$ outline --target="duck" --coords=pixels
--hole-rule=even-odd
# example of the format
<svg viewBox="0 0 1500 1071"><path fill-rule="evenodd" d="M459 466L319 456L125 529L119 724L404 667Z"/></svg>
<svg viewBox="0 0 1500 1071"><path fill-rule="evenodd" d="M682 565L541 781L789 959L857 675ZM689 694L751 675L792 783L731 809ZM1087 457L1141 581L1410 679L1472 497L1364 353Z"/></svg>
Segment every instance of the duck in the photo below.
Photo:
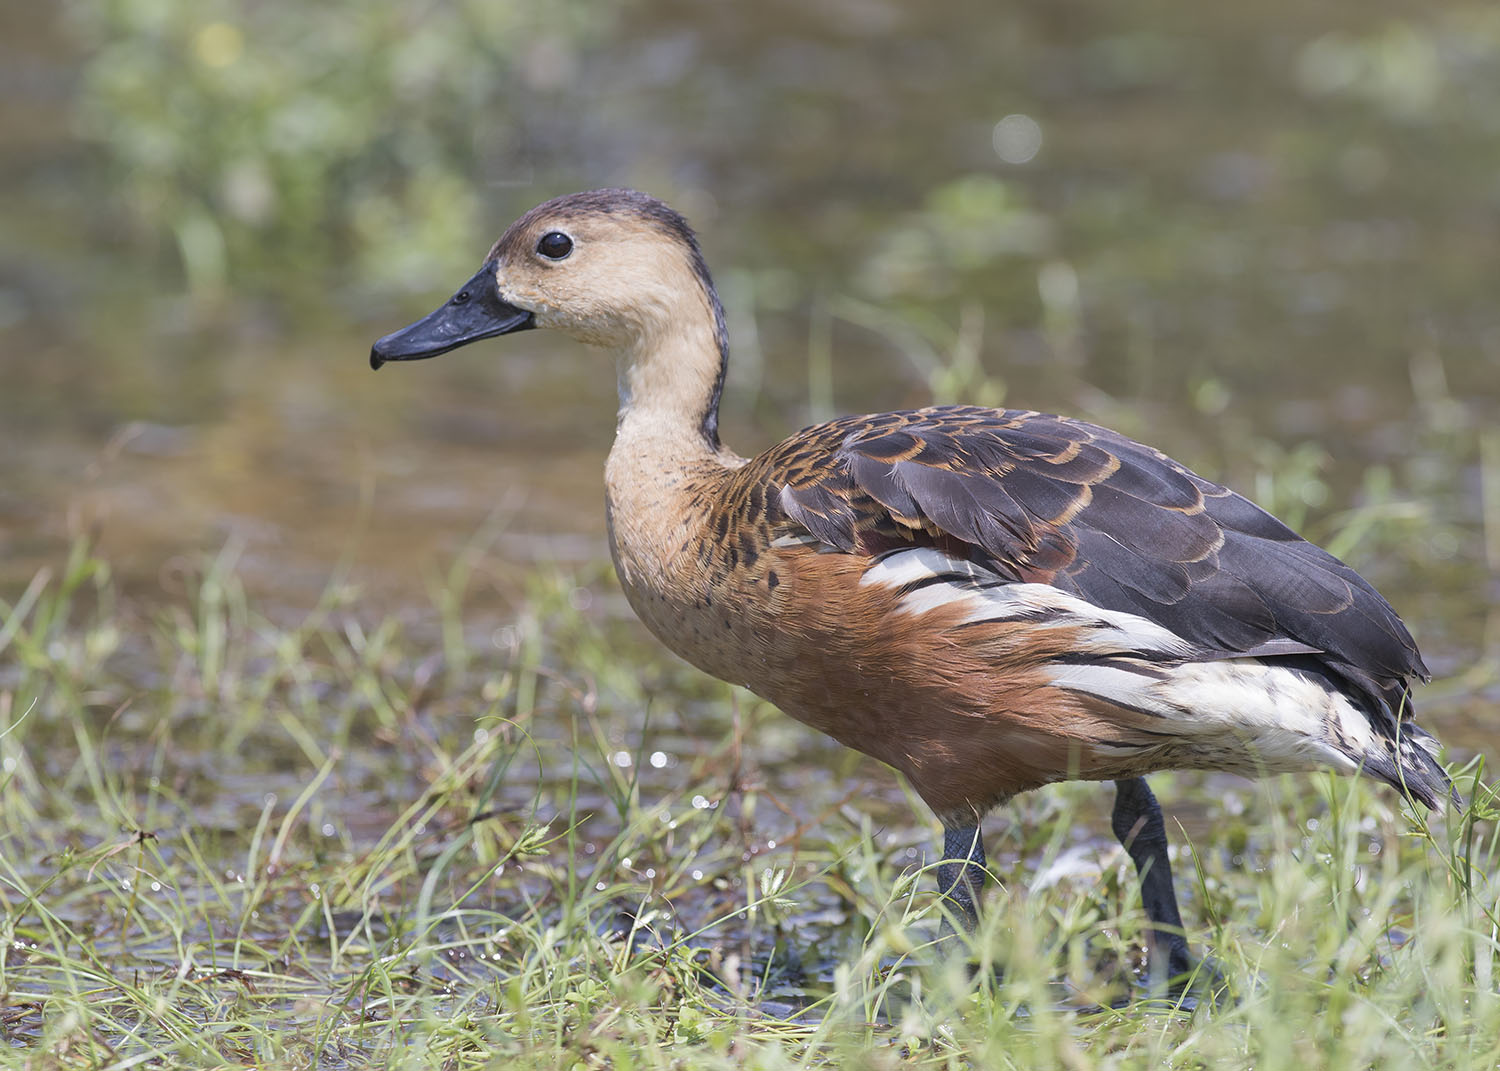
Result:
<svg viewBox="0 0 1500 1071"><path fill-rule="evenodd" d="M1211 770L1253 776L1324 769L1375 779L1430 810L1457 799L1433 736L1413 721L1412 684L1430 679L1414 639L1390 604L1351 568L1246 499L1145 444L1079 419L1033 411L954 405L845 417L807 427L752 458L722 444L717 420L730 353L724 313L696 235L686 220L658 198L612 187L560 196L527 211L492 245L479 270L433 313L374 342L370 367L434 357L487 338L550 329L615 356L619 401L615 437L604 468L609 545L619 582L633 611L666 647L704 672L753 692L795 719L899 771L944 828L937 884L949 922L974 931L987 872L981 821L1016 795L1067 780L1113 781L1112 829L1137 868L1144 911L1147 972L1156 983L1197 972L1175 893L1162 810L1145 778L1158 770Z"/></svg>

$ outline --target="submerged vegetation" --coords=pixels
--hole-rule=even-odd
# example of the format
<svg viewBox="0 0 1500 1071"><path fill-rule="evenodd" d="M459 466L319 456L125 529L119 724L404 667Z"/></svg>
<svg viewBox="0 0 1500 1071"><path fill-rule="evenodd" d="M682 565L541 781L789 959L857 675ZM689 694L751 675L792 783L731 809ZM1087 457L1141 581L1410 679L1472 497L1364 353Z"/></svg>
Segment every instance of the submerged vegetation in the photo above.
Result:
<svg viewBox="0 0 1500 1071"><path fill-rule="evenodd" d="M1140 984L1142 914L1127 858L1098 839L1106 793L1091 785L1062 786L1018 800L991 836L996 879L971 973L937 953L931 826L882 800L883 769L832 751L836 777L786 782L775 757L809 746L808 734L751 697L706 680L639 639L603 574L542 574L503 621L465 610L463 594L489 554L477 543L458 558L422 619L369 619L343 576L305 616L272 621L240 590L231 551L210 562L171 606L145 611L120 597L107 566L83 549L0 610L0 825L1 1027L8 1042L61 1067L193 1066L874 1067L1491 1067L1500 1056L1500 851L1495 794L1478 759L1457 772L1468 808L1428 824L1378 787L1343 778L1213 781L1193 839L1178 835L1193 943L1213 955L1231 990L1218 1005L1152 1001ZM1200 780L1181 776L1163 797L1199 798Z"/></svg>

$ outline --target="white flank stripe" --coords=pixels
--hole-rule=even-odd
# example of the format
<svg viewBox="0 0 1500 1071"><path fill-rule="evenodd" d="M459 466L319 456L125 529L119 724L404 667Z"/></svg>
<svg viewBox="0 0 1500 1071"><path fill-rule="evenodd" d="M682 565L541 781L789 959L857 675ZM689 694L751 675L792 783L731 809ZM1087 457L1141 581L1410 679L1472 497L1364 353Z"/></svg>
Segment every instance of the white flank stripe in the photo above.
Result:
<svg viewBox="0 0 1500 1071"><path fill-rule="evenodd" d="M965 607L964 622L1038 619L1035 626L1076 628L1079 654L1163 656L1151 664L1168 674L1163 678L1104 663L1058 664L1048 669L1054 686L1154 715L1153 731L1170 734L1196 750L1221 751L1246 773L1303 770L1323 765L1353 772L1362 753L1386 753L1360 708L1319 678L1250 658L1173 664L1194 648L1170 630L1136 615L1104 609L1045 584L1005 582L998 574L929 547L890 553L867 569L860 583L898 588L938 577L904 596L898 612L917 616L954 603Z"/></svg>
<svg viewBox="0 0 1500 1071"><path fill-rule="evenodd" d="M1048 585L1029 583L1014 583L983 591L987 606L972 616L970 620L997 620L1019 618L1047 613L1063 613L1072 618L1066 623L1096 628L1103 634L1096 638L1085 637L1085 649L1093 649L1097 641L1101 650L1136 650L1183 656L1191 654L1192 646L1170 630L1137 615L1104 609Z"/></svg>
<svg viewBox="0 0 1500 1071"><path fill-rule="evenodd" d="M891 587L898 587L933 576L967 577L976 582L999 582L999 576L971 562L955 559L933 548L921 547L887 554L866 570L861 579L861 586L876 584Z"/></svg>
<svg viewBox="0 0 1500 1071"><path fill-rule="evenodd" d="M980 596L976 590L960 584L944 582L931 584L908 594L902 600L896 612L913 615L922 614L950 604L963 602L978 601Z"/></svg>
<svg viewBox="0 0 1500 1071"><path fill-rule="evenodd" d="M1101 666L1057 666L1052 672L1054 685L1161 716L1152 729L1214 747L1242 746L1249 765L1263 772L1293 771L1325 764L1347 772L1354 770L1362 752L1385 753L1363 713L1346 697L1313 677L1253 659L1236 659L1176 666L1164 680ZM1333 743L1339 734L1355 754L1352 758Z"/></svg>
<svg viewBox="0 0 1500 1071"><path fill-rule="evenodd" d="M1001 576L971 562L957 559L927 547L893 552L865 571L860 583L899 587L937 576L948 579L920 588L903 598L901 611L918 615L958 601L970 606L964 623L1011 620L1050 615L1048 626L1081 628L1080 649L1092 653L1152 652L1179 657L1190 655L1193 647L1170 630L1136 615L1104 609L1046 584L1005 582Z"/></svg>
<svg viewBox="0 0 1500 1071"><path fill-rule="evenodd" d="M1160 682L1130 671L1097 664L1059 665L1049 670L1054 685L1068 690L1086 693L1120 705L1149 712L1165 719L1178 720L1188 717L1190 713L1173 706L1167 698L1151 690L1146 686Z"/></svg>
<svg viewBox="0 0 1500 1071"><path fill-rule="evenodd" d="M1330 721L1342 714L1338 707L1350 707L1348 700L1309 677L1283 667L1267 665L1256 660L1240 659L1186 664L1175 669L1167 679L1156 683L1175 706L1191 712L1189 732L1215 732L1233 728L1254 735L1262 731L1281 731L1323 739ZM1351 708L1350 713L1362 723L1363 719ZM1363 726L1364 737L1369 738L1368 725Z"/></svg>

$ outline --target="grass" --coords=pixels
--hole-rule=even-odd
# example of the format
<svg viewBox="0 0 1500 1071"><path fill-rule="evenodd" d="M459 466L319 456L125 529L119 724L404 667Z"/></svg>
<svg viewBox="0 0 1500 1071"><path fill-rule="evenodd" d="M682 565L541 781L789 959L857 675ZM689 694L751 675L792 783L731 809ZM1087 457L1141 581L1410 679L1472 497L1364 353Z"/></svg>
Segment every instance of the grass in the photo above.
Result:
<svg viewBox="0 0 1500 1071"><path fill-rule="evenodd" d="M1208 797L1191 842L1175 836L1191 940L1219 963L1233 996L1216 1006L1155 1002L1140 986L1142 915L1127 859L1105 840L1104 791L1082 784L1027 796L991 827L994 887L970 972L935 952L934 827L884 770L824 744L756 700L704 679L642 640L604 571L534 576L511 614L466 610L464 592L487 553L476 543L435 583L429 614L371 620L342 573L305 615L262 615L237 584L233 551L218 556L169 606L146 608L120 595L107 566L82 548L0 610L0 1022L8 1066L98 1068L147 1066L668 1068L923 1067L1494 1067L1500 1060L1496 803L1479 761L1460 771L1469 807L1428 824L1378 788L1328 776L1266 783L1163 777L1166 805Z"/></svg>

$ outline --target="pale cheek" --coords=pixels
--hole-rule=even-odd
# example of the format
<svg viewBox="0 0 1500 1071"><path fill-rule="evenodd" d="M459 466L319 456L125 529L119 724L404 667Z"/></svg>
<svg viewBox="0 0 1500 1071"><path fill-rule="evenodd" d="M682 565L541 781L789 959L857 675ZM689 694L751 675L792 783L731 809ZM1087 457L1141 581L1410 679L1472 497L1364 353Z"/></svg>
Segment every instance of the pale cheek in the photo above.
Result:
<svg viewBox="0 0 1500 1071"><path fill-rule="evenodd" d="M527 309L541 315L544 311L548 311L548 303L537 288L521 283L509 282L503 278L497 278L497 288L502 300L519 308Z"/></svg>
<svg viewBox="0 0 1500 1071"><path fill-rule="evenodd" d="M578 316L575 310L566 315L553 308L544 306L533 309L535 325L540 328L556 330L579 342L590 345L614 348L624 345L628 340L617 323L601 318L597 319Z"/></svg>

